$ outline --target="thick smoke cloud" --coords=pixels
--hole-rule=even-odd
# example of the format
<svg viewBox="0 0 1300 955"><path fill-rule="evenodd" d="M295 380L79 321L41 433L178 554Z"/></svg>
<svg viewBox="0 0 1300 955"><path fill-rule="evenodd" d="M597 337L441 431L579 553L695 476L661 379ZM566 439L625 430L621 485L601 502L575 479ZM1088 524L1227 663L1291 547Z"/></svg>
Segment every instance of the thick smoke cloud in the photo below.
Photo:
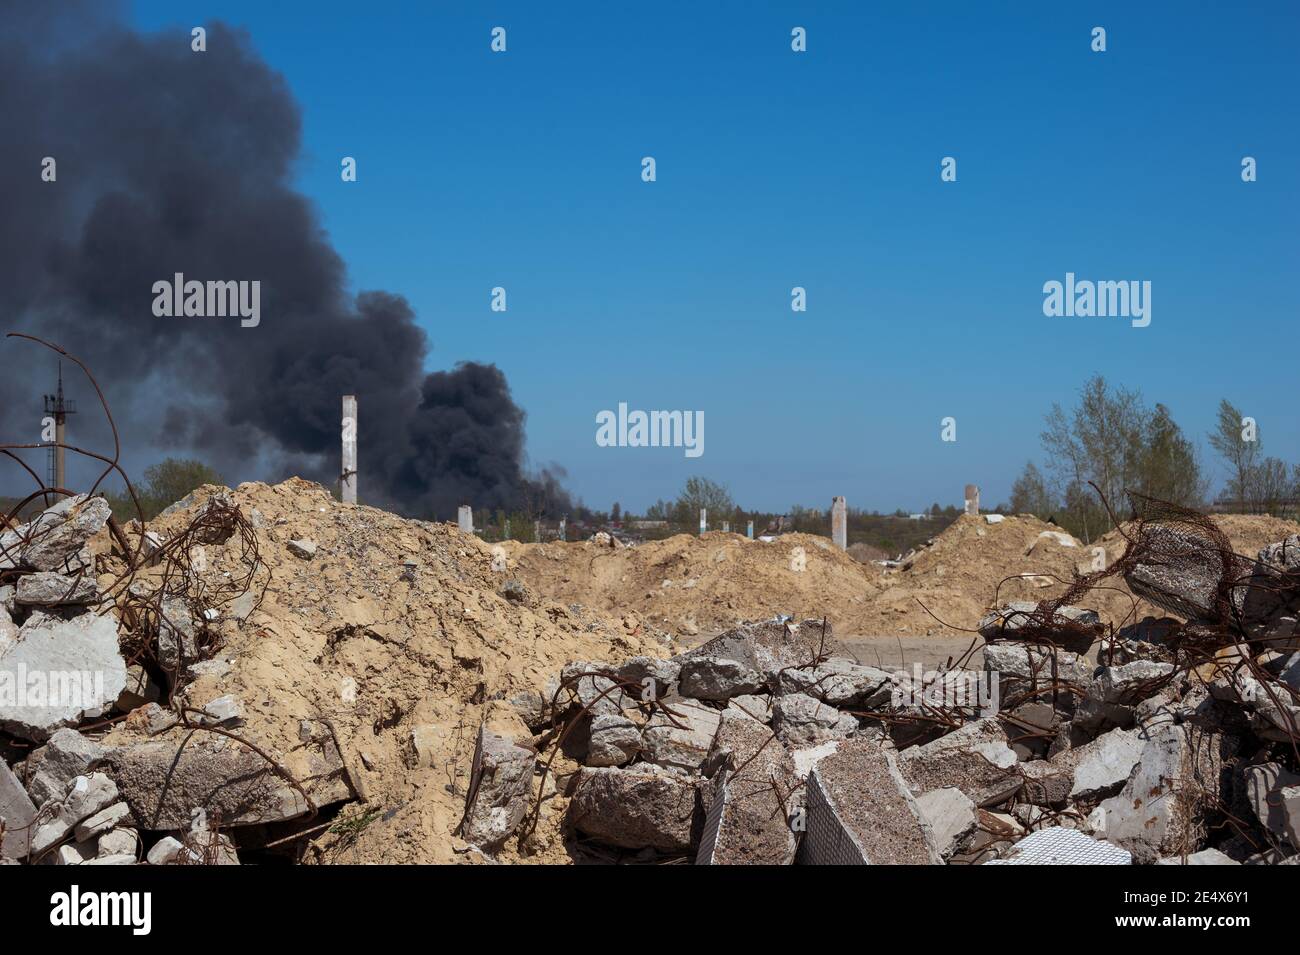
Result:
<svg viewBox="0 0 1300 955"><path fill-rule="evenodd" d="M363 500L411 513L449 518L459 502L484 507L568 507L553 475L531 480L524 472L524 420L499 369L471 363L424 376L427 339L403 297L381 291L349 295L344 265L326 237L312 205L290 185L301 142L301 116L283 78L258 57L247 34L209 23L206 53L191 52L187 30L142 37L123 27L120 9L101 2L46 4L0 0L0 123L6 141L0 153L0 329L27 331L62 344L88 363L105 389L137 469L159 453L189 453L215 464L229 480L303 473L332 486L337 476L341 394L359 395ZM242 329L237 318L155 317L152 285L179 272L198 280L261 280L261 323ZM54 361L35 346L11 340L0 345L0 425L6 440L34 440L40 393L50 387ZM91 393L82 385L75 435L102 448L106 432L93 430ZM57 182L41 182L41 161L48 155L57 160Z"/></svg>

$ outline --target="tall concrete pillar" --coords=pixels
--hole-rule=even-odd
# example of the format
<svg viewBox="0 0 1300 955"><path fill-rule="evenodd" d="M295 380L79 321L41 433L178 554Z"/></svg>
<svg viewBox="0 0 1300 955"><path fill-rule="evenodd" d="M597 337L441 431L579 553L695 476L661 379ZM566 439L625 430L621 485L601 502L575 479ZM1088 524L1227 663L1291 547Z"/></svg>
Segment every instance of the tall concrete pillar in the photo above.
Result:
<svg viewBox="0 0 1300 955"><path fill-rule="evenodd" d="M722 524L722 530L725 534L730 532L730 522L724 521Z"/></svg>
<svg viewBox="0 0 1300 955"><path fill-rule="evenodd" d="M536 520L534 523L534 543L541 543L541 527L540 520Z"/></svg>
<svg viewBox="0 0 1300 955"><path fill-rule="evenodd" d="M469 505L461 505L458 510L458 525L460 530L466 533L474 533L473 522L472 507Z"/></svg>
<svg viewBox="0 0 1300 955"><path fill-rule="evenodd" d="M507 518L504 522L504 539L511 539L511 528L509 519Z"/></svg>
<svg viewBox="0 0 1300 955"><path fill-rule="evenodd" d="M701 508L700 513L700 534L702 535L707 532L707 508Z"/></svg>
<svg viewBox="0 0 1300 955"><path fill-rule="evenodd" d="M357 499L357 400L355 395L343 395L342 402L341 437L342 441L341 500L345 503L355 504Z"/></svg>
<svg viewBox="0 0 1300 955"><path fill-rule="evenodd" d="M561 541L567 541L567 517L562 517L559 522L558 529L558 539Z"/></svg>
<svg viewBox="0 0 1300 955"><path fill-rule="evenodd" d="M972 484L965 485L965 503L964 514L976 516L980 513L979 492L979 486Z"/></svg>
<svg viewBox="0 0 1300 955"><path fill-rule="evenodd" d="M754 534L754 522L750 519L747 524L747 537L753 540Z"/></svg>
<svg viewBox="0 0 1300 955"><path fill-rule="evenodd" d="M831 513L831 533L833 544L843 550L847 550L847 511L846 498L842 496L833 497Z"/></svg>

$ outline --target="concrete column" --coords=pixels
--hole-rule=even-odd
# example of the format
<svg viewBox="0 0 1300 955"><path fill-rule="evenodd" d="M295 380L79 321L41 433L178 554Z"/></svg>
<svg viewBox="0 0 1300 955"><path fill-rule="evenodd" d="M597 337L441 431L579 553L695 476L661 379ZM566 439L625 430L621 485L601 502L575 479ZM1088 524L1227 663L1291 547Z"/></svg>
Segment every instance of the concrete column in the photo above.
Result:
<svg viewBox="0 0 1300 955"><path fill-rule="evenodd" d="M964 514L971 515L977 516L980 512L979 493L979 486L972 484L965 485L965 503Z"/></svg>
<svg viewBox="0 0 1300 955"><path fill-rule="evenodd" d="M558 529L558 537L560 541L567 541L567 517L562 517L559 522Z"/></svg>
<svg viewBox="0 0 1300 955"><path fill-rule="evenodd" d="M831 513L831 533L833 544L843 550L847 550L847 511L846 498L842 496L833 497Z"/></svg>
<svg viewBox="0 0 1300 955"><path fill-rule="evenodd" d="M707 532L707 508L701 508L700 513L700 534L702 535Z"/></svg>
<svg viewBox="0 0 1300 955"><path fill-rule="evenodd" d="M357 499L357 400L355 395L343 395L342 400L342 419L341 423L342 453L341 486L341 500L345 503L355 504Z"/></svg>
<svg viewBox="0 0 1300 955"><path fill-rule="evenodd" d="M473 518L471 505L461 505L458 510L458 525L460 530L466 533L473 533Z"/></svg>
<svg viewBox="0 0 1300 955"><path fill-rule="evenodd" d="M753 540L754 534L754 522L751 520L747 522L747 537Z"/></svg>
<svg viewBox="0 0 1300 955"><path fill-rule="evenodd" d="M541 543L541 529L540 520L534 521L534 543Z"/></svg>
<svg viewBox="0 0 1300 955"><path fill-rule="evenodd" d="M504 539L511 539L511 528L509 519L506 519L504 523Z"/></svg>
<svg viewBox="0 0 1300 955"><path fill-rule="evenodd" d="M730 532L730 523L725 520L722 524L722 530L725 534Z"/></svg>
<svg viewBox="0 0 1300 955"><path fill-rule="evenodd" d="M56 446L54 450L55 462L55 487L66 488L65 451L66 436L65 431L65 421L63 415L57 415L56 420L56 427L55 438Z"/></svg>

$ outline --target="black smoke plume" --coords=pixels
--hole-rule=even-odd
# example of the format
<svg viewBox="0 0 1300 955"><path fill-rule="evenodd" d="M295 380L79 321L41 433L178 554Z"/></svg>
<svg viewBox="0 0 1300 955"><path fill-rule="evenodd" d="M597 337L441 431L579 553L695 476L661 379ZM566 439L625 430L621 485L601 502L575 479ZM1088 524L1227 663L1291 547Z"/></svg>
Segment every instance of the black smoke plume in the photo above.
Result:
<svg viewBox="0 0 1300 955"><path fill-rule="evenodd" d="M20 330L57 342L87 362L108 395L135 471L162 453L191 454L216 466L229 480L304 474L333 487L339 474L340 395L358 394L362 500L420 516L451 517L459 503L554 513L570 506L553 472L529 477L524 466L524 413L514 404L505 378L495 366L470 363L425 375L429 344L404 297L386 292L348 293L344 265L324 234L315 209L290 183L301 142L301 114L283 78L258 57L247 34L216 23L207 24L207 52L192 52L188 29L143 36L125 28L120 5L94 1L51 4L0 0L0 250L0 331ZM55 361L37 345L0 340L0 427L5 441L38 440L41 393L51 390ZM199 280L261 280L261 323L242 329L237 318L155 317L152 284L178 273ZM82 403L68 440L103 449L108 433L96 424L90 389L68 373ZM57 181L41 181L43 157L56 159ZM4 472L6 492L18 476Z"/></svg>

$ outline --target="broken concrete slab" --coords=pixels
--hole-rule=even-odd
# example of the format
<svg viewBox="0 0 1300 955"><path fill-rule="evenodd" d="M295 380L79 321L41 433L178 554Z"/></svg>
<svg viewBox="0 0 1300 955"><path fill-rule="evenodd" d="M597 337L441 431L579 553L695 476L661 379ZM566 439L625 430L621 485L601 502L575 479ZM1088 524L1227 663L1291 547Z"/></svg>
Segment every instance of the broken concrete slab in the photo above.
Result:
<svg viewBox="0 0 1300 955"><path fill-rule="evenodd" d="M69 843L58 847L52 854L45 857L48 864L67 866L68 865L81 865L95 858L97 854L97 847L95 843Z"/></svg>
<svg viewBox="0 0 1300 955"><path fill-rule="evenodd" d="M917 797L917 806L933 831L935 845L943 859L947 859L959 851L966 840L974 831L977 825L976 806L965 793L953 786L926 792Z"/></svg>
<svg viewBox="0 0 1300 955"><path fill-rule="evenodd" d="M164 865L174 863L184 850L184 845L178 840L171 836L165 836L156 843L149 851L146 856L146 861L151 865Z"/></svg>
<svg viewBox="0 0 1300 955"><path fill-rule="evenodd" d="M120 792L112 779L104 773L95 772L87 776L79 776L74 779L52 818L38 825L33 835L30 850L33 857L37 857L70 835L78 823L108 807L117 801Z"/></svg>
<svg viewBox="0 0 1300 955"><path fill-rule="evenodd" d="M54 732L45 745L34 750L27 759L28 793L38 807L51 800L61 799L75 777L87 774L101 763L106 753L105 748L76 730L64 728Z"/></svg>
<svg viewBox="0 0 1300 955"><path fill-rule="evenodd" d="M819 619L808 619L800 622L776 620L742 624L673 659L683 663L694 657L707 656L737 661L771 680L778 670L790 667L804 667L813 665L819 657L845 656L844 649L833 637L832 628Z"/></svg>
<svg viewBox="0 0 1300 955"><path fill-rule="evenodd" d="M1141 756L1146 744L1143 734L1137 731L1115 729L1083 745L1060 753L1049 760L1023 763L1020 768L1025 780L1020 796L1023 801L1037 806L1058 807L1070 801L1088 801L1116 794L1124 786Z"/></svg>
<svg viewBox="0 0 1300 955"><path fill-rule="evenodd" d="M1120 666L1101 667L1097 670L1088 691L1088 695L1105 703L1132 705L1155 694L1174 672L1174 664L1145 660L1136 660Z"/></svg>
<svg viewBox="0 0 1300 955"><path fill-rule="evenodd" d="M158 622L157 649L159 662L168 672L176 672L182 664L194 663L198 656L198 646L194 622L188 604L182 599L175 597L164 597L159 605L161 612Z"/></svg>
<svg viewBox="0 0 1300 955"><path fill-rule="evenodd" d="M1278 763L1268 762L1245 769L1246 797L1260 823L1278 839L1290 841L1293 847L1300 848L1300 774L1293 773Z"/></svg>
<svg viewBox="0 0 1300 955"><path fill-rule="evenodd" d="M118 826L129 823L132 817L129 806L124 802L116 802L77 823L75 827L75 837L78 842L84 842L92 839Z"/></svg>
<svg viewBox="0 0 1300 955"><path fill-rule="evenodd" d="M1055 609L1047 620L1054 629L1043 637L1072 653L1085 653L1093 643L1103 635L1104 630L1099 615L1094 611L1068 606L1062 606ZM1051 609L1046 602L1040 615L1038 603L1027 601L1015 601L985 615L977 625L978 632L987 640L1017 641L1020 631Z"/></svg>
<svg viewBox="0 0 1300 955"><path fill-rule="evenodd" d="M840 742L835 753L821 760L808 777L806 830L800 849L799 862L813 865L942 864L933 835L897 765L891 747L876 740L857 738Z"/></svg>
<svg viewBox="0 0 1300 955"><path fill-rule="evenodd" d="M683 696L704 700L723 701L735 696L755 693L766 686L766 679L762 674L742 662L712 655L700 655L681 660L678 687Z"/></svg>
<svg viewBox="0 0 1300 955"><path fill-rule="evenodd" d="M1022 784L1018 758L1007 742L1006 734L997 718L989 717L967 723L956 730L928 743L902 750L898 756L899 769L915 794L953 786L960 789L978 806L985 807L1001 802L1017 792Z"/></svg>
<svg viewBox="0 0 1300 955"><path fill-rule="evenodd" d="M654 697L659 698L669 695L673 690L679 678L681 666L677 661L647 656L637 656L627 660L616 671L615 676L642 689L641 696L644 698L651 685L648 681L653 679Z"/></svg>
<svg viewBox="0 0 1300 955"><path fill-rule="evenodd" d="M37 810L18 778L4 761L0 758L0 820L3 824L3 837L0 841L0 858L19 859L27 857L32 834L31 827L37 815Z"/></svg>
<svg viewBox="0 0 1300 955"><path fill-rule="evenodd" d="M1058 681L1086 686L1091 680L1094 668L1083 656L1064 650L1051 651L1040 647L1008 642L985 645L983 653L985 670L990 673L997 673L1003 682L1012 678L1039 686L1050 685L1054 672ZM1006 685L1002 694L1006 695Z"/></svg>
<svg viewBox="0 0 1300 955"><path fill-rule="evenodd" d="M101 858L116 855L128 855L134 859L136 855L140 842L137 832L130 828L119 827L111 829L98 837L96 849L96 856Z"/></svg>
<svg viewBox="0 0 1300 955"><path fill-rule="evenodd" d="M570 687L578 704L587 708L592 716L603 714L620 715L625 710L635 708L638 701L626 692L611 676L613 670L606 664L589 661L575 661L566 665L561 672L561 682Z"/></svg>
<svg viewBox="0 0 1300 955"><path fill-rule="evenodd" d="M1248 625L1266 617L1279 604L1274 589L1267 584L1279 574L1267 566L1237 555L1223 556L1213 541L1188 529L1158 524L1147 524L1142 529L1142 544L1151 545L1156 556L1135 566L1125 574L1125 581L1135 594L1180 617L1226 623L1239 620ZM1225 585L1226 600L1223 607L1217 606L1221 579Z"/></svg>
<svg viewBox="0 0 1300 955"><path fill-rule="evenodd" d="M813 667L781 669L776 675L776 692L780 694L801 693L836 707L851 707L873 708L885 705L890 699L893 688L893 674L875 667L865 666L844 658L830 658Z"/></svg>
<svg viewBox="0 0 1300 955"><path fill-rule="evenodd" d="M243 826L285 821L306 814L310 808L298 790L247 747L227 737L202 733L177 733L115 748L108 753L107 761L134 816L142 829L169 831L190 829L195 812L219 820L223 826ZM299 773L304 788L318 808L353 798L343 763L332 741L327 741L314 748L294 754L302 764Z"/></svg>
<svg viewBox="0 0 1300 955"><path fill-rule="evenodd" d="M792 810L797 782L789 754L766 726L737 711L725 711L704 769L713 779L701 788L706 819L696 864L753 864L786 865L793 863L798 843L788 816Z"/></svg>
<svg viewBox="0 0 1300 955"><path fill-rule="evenodd" d="M65 499L42 513L28 526L27 535L29 542L22 550L21 562L40 571L54 571L63 569L68 559L77 555L89 540L103 528L111 515L111 505L102 497L89 498L83 494Z"/></svg>
<svg viewBox="0 0 1300 955"><path fill-rule="evenodd" d="M788 746L796 748L812 746L834 739L846 739L860 727L856 718L803 693L789 693L775 698L772 709L772 724L777 736Z"/></svg>
<svg viewBox="0 0 1300 955"><path fill-rule="evenodd" d="M61 727L76 726L83 718L98 716L111 707L126 685L126 668L118 646L117 624L112 615L84 614L68 620L35 611L20 630L20 639L0 659L0 686L8 680L11 693L0 694L0 727L27 740L42 742Z"/></svg>
<svg viewBox="0 0 1300 955"><path fill-rule="evenodd" d="M1208 816L1220 805L1223 783L1221 779L1224 761L1236 752L1236 738L1205 731L1191 724L1167 726L1146 741L1135 770L1119 794L1102 802L1106 813L1105 832L1108 839L1130 850L1139 863L1150 863L1161 857L1196 852L1204 838Z"/></svg>
<svg viewBox="0 0 1300 955"><path fill-rule="evenodd" d="M486 848L495 848L505 841L517 828L527 811L532 793L532 782L537 755L532 749L517 745L513 740L490 731L485 725L480 725L461 834L468 843Z"/></svg>
<svg viewBox="0 0 1300 955"><path fill-rule="evenodd" d="M643 760L662 767L690 773L697 772L708 754L719 725L721 712L693 700L670 698L660 702L668 711L656 711L646 724L642 734Z"/></svg>
<svg viewBox="0 0 1300 955"><path fill-rule="evenodd" d="M752 694L734 697L729 700L727 709L742 713L762 723L769 724L772 718L771 699L768 695Z"/></svg>
<svg viewBox="0 0 1300 955"><path fill-rule="evenodd" d="M600 714L591 719L588 751L585 761L586 765L597 767L623 765L633 760L642 748L642 736L640 727L630 719L620 715Z"/></svg>
<svg viewBox="0 0 1300 955"><path fill-rule="evenodd" d="M99 595L94 576L89 574L67 575L54 572L37 572L20 577L17 582L16 603L23 606L38 606L87 605L95 602Z"/></svg>
<svg viewBox="0 0 1300 955"><path fill-rule="evenodd" d="M1039 830L1020 840L1001 858L988 861L986 865L1128 865L1133 863L1133 856L1123 848L1093 838L1076 830L1058 826Z"/></svg>
<svg viewBox="0 0 1300 955"><path fill-rule="evenodd" d="M314 541L303 539L290 539L287 544L289 551L301 559L310 560L314 557L317 551L317 545Z"/></svg>
<svg viewBox="0 0 1300 955"><path fill-rule="evenodd" d="M584 768L578 771L568 809L568 822L576 830L599 841L613 846L632 849L650 848L668 852L688 852L693 844L697 813L697 778L651 765L640 764L629 768Z"/></svg>

